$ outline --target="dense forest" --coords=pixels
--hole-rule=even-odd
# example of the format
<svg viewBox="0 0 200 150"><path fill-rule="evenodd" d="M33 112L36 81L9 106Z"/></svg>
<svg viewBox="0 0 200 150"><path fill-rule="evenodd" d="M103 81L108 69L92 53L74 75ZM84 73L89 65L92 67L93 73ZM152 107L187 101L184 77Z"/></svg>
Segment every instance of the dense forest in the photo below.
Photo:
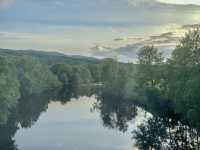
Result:
<svg viewBox="0 0 200 150"><path fill-rule="evenodd" d="M77 57L71 57L56 53L50 53L31 51L24 51L0 50L0 123L2 126L8 123L10 115L24 97L42 93L49 90L54 90L59 88L62 94L57 94L64 103L67 98L80 96L82 89L86 89L90 86L98 87L98 90L92 93L96 95L98 100L94 108L101 111L103 121L105 126L112 128L117 128L123 132L127 130L127 122L136 116L138 107L152 114L154 117L148 120L148 122L139 126L139 130L132 133L137 140L137 146L141 149L160 149L164 147L166 149L199 149L200 145L199 136L200 128L200 120L199 116L200 112L200 95L199 91L200 87L200 31L197 29L187 33L174 50L170 58L166 59L158 49L153 46L145 46L141 48L138 54L138 60L137 64L127 63L121 63L111 59L98 60L91 58ZM22 119L21 124L25 126L30 126L26 123ZM26 107L26 99L23 103ZM115 117L112 116L115 112ZM27 98L27 104L29 103Z"/></svg>

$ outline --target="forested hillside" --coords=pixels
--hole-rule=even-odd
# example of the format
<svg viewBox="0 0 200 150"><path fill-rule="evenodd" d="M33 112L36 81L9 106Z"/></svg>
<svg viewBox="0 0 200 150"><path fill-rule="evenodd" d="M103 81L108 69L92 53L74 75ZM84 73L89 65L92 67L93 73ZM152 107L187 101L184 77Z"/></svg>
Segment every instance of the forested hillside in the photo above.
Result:
<svg viewBox="0 0 200 150"><path fill-rule="evenodd" d="M50 65L61 63L74 64L89 64L98 63L101 62L97 59L89 57L79 56L68 56L61 53L55 52L46 52L42 51L26 50L14 50L4 49L0 49L0 56L18 57L27 56L32 57L37 59L43 63Z"/></svg>
<svg viewBox="0 0 200 150"><path fill-rule="evenodd" d="M70 83L70 87L76 83L90 82L93 81L92 76L90 73L88 65L93 65L99 63L100 61L96 59L91 58L74 56L74 57L67 56L59 53L50 52L30 51L19 51L0 49L0 123L5 123L7 119L9 114L12 110L17 104L19 98L34 94L38 94L43 92L49 90L60 87L65 87ZM70 66L66 68L64 72L68 72L71 76L67 76L62 70L62 66Z"/></svg>

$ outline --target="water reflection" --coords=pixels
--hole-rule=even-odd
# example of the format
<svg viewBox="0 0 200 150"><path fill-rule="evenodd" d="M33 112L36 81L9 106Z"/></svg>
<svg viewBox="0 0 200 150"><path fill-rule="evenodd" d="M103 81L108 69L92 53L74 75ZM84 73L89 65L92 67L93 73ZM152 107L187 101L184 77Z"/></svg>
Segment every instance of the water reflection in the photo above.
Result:
<svg viewBox="0 0 200 150"><path fill-rule="evenodd" d="M24 98L20 98L18 106L16 109L10 116L8 123L5 125L0 126L0 130L2 131L0 135L0 149L5 150L28 150L26 149L33 150L37 149L40 150L46 149L51 150L59 149L60 150L70 149L99 150L129 150L132 146L131 136L131 132L128 134L124 134L118 131L114 130L109 130L101 125L101 118L99 118L99 113L96 111L90 112L96 102L96 96L91 96L94 95L94 89L92 86L91 89L87 88L82 88L82 91L71 91L71 93L66 94L65 90L61 89L47 92L39 95L34 95ZM84 94L87 97L83 97Z"/></svg>
<svg viewBox="0 0 200 150"><path fill-rule="evenodd" d="M152 115L145 111L144 108L140 108L133 101L121 99L121 98L106 94L90 86L86 86L88 87L76 88L76 91L63 88L57 90L49 91L39 95L34 95L20 99L17 108L12 112L6 125L0 125L0 149L5 150L17 150L36 149L41 150L45 149L52 150L57 149L62 150L66 149L103 150L126 150L135 149L133 143L139 149L145 150L152 149L160 150L161 149L199 149L200 145L198 131L191 127L187 123L180 119L180 116L172 115L164 113L165 115ZM142 109L147 114L144 113L140 115L139 120L144 120L136 127L138 114L141 114ZM81 97L86 96L78 101L76 99ZM93 97L91 98L87 100L87 97ZM98 123L102 122L103 126ZM49 113L42 113L46 111ZM172 118L169 116L176 116ZM110 129L117 129L115 130L108 130ZM164 114L162 113L155 113L158 114ZM67 105L62 105L67 103ZM83 114L85 112L88 114Z"/></svg>
<svg viewBox="0 0 200 150"><path fill-rule="evenodd" d="M175 125L174 123L165 120L165 118L154 117L150 119L149 119L147 123L145 124L141 124L136 131L133 131L133 137L136 141L136 145L141 149L164 149L168 150L170 149L187 150L200 149L199 144L200 144L199 140L199 136L197 130L194 129L189 126L184 124L179 121L177 121Z"/></svg>
<svg viewBox="0 0 200 150"><path fill-rule="evenodd" d="M15 140L13 140L13 137L18 129L18 124L17 126L16 118L13 116L12 116L7 123L8 124L2 125L0 125L0 149L3 150L17 150L17 147L15 143Z"/></svg>
<svg viewBox="0 0 200 150"><path fill-rule="evenodd" d="M132 138L134 142L138 149L145 150L153 149L158 150L162 149L167 150L175 149L182 150L189 150L200 149L199 133L198 129L196 129L190 125L190 123L181 116L173 111L173 105L169 104L169 100L161 100L166 103L156 103L161 101L155 96L149 96L150 102L154 102L154 104L151 103L143 105L145 106L140 105L140 109L135 101L123 99L119 99L119 97L116 97L106 92L106 94L102 93L98 95L98 101L94 108L100 110L103 123L106 127L112 128L116 128L121 131L125 132L128 128L128 123L136 117L138 113L142 108L148 115L151 111L151 115L147 117L147 120L140 124L136 129L132 131Z"/></svg>
<svg viewBox="0 0 200 150"><path fill-rule="evenodd" d="M137 116L137 109L136 105L135 105L129 101L123 100L117 97L114 97L106 95L98 95L97 100L98 100L96 104L94 105L94 109L96 109L100 110L101 117L103 121L103 125L110 128L116 128L121 131L124 132L128 129L128 122L133 119Z"/></svg>

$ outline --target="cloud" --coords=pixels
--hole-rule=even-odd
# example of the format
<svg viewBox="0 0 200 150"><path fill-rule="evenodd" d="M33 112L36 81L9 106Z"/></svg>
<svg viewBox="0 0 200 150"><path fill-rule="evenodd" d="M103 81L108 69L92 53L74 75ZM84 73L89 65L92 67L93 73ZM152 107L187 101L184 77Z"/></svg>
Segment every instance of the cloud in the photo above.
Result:
<svg viewBox="0 0 200 150"><path fill-rule="evenodd" d="M98 51L105 51L113 49L110 47L97 44L95 46L91 48L91 50Z"/></svg>
<svg viewBox="0 0 200 150"><path fill-rule="evenodd" d="M157 4L156 0L128 0L129 4L133 5L131 6L139 7L143 6L148 7L146 6L150 7L148 6L153 6Z"/></svg>
<svg viewBox="0 0 200 150"><path fill-rule="evenodd" d="M183 26L182 25L182 29L190 30L196 28L200 28L200 24L188 24Z"/></svg>
<svg viewBox="0 0 200 150"><path fill-rule="evenodd" d="M55 1L55 3L54 4L59 7L64 7L66 5L61 1Z"/></svg>
<svg viewBox="0 0 200 150"><path fill-rule="evenodd" d="M120 47L112 50L114 51L121 55L123 55L130 58L136 59L136 57L138 50L142 47L146 45L153 45L158 48L158 49L164 53L165 57L169 57L173 48L175 48L175 47L179 41L181 37L181 35L177 35L177 33L175 32L165 32L157 35L151 36L150 36L147 38L143 38L143 40L134 41L134 39L132 44L130 43L122 47ZM182 29L181 27L180 30Z"/></svg>
<svg viewBox="0 0 200 150"><path fill-rule="evenodd" d="M183 5L187 6L188 5L200 5L200 4L199 0L128 0L129 4L133 5L131 6L140 7L146 7L144 8L149 7L162 6L171 5L178 6L179 4L179 6Z"/></svg>
<svg viewBox="0 0 200 150"><path fill-rule="evenodd" d="M143 40L143 38L139 37L127 37L123 38L115 38L114 41L125 41L123 42L130 41L136 41Z"/></svg>
<svg viewBox="0 0 200 150"><path fill-rule="evenodd" d="M14 2L14 0L0 0L0 9L5 9L10 7Z"/></svg>
<svg viewBox="0 0 200 150"><path fill-rule="evenodd" d="M156 0L163 3L174 4L185 5L189 4L200 5L200 1L198 0Z"/></svg>
<svg viewBox="0 0 200 150"><path fill-rule="evenodd" d="M35 36L33 34L27 33L13 32L0 32L0 39L3 40L1 39L5 39L14 40L12 39L17 40L31 39Z"/></svg>
<svg viewBox="0 0 200 150"><path fill-rule="evenodd" d="M113 41L117 43L122 42L126 43L125 45L109 49L105 47L107 46L96 46L96 47L92 49L93 56L100 56L104 58L109 57L118 56L118 58L123 58L123 62L125 60L129 61L132 60L133 62L137 60L137 56L138 50L142 47L146 45L153 45L157 48L163 53L166 58L170 57L172 51L176 46L179 42L182 37L190 30L196 27L200 27L200 24L189 24L187 25L172 27L168 30L159 34L157 34L147 37L133 37L119 38L115 38Z"/></svg>

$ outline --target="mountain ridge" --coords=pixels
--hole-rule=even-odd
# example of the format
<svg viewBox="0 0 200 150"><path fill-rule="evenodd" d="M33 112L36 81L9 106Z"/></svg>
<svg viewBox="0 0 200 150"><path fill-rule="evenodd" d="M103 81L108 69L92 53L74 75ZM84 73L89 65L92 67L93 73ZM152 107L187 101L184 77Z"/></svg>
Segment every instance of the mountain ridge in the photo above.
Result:
<svg viewBox="0 0 200 150"><path fill-rule="evenodd" d="M6 49L0 48L0 56L14 57L18 57L29 56L37 59L44 63L48 64L49 65L61 63L76 64L93 64L100 63L100 60L95 58L78 55L66 55L62 53L53 51L54 52L48 52L40 50L20 50Z"/></svg>

